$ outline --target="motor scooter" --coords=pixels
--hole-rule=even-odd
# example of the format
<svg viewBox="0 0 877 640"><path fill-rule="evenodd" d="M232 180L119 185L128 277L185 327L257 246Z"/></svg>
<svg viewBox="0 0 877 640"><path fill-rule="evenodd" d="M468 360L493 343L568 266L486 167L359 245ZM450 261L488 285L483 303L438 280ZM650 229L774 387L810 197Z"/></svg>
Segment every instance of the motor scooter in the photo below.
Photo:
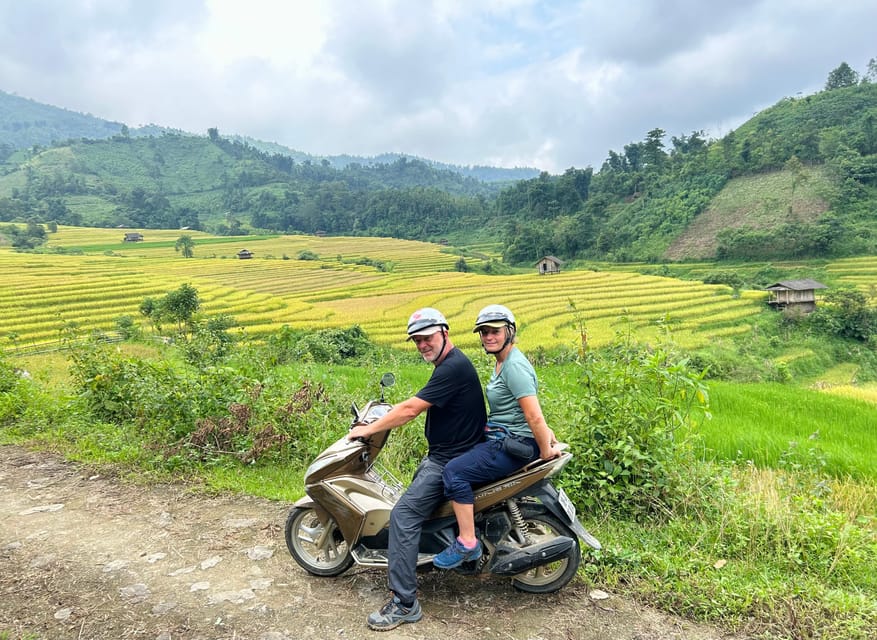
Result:
<svg viewBox="0 0 877 640"><path fill-rule="evenodd" d="M391 510L405 487L376 461L388 438L389 430L362 440L339 439L319 455L305 472L305 495L294 504L285 523L285 540L290 554L305 571L317 576L338 576L354 565L384 568L388 567L388 528ZM601 544L578 521L574 506L562 489L555 488L551 481L573 457L566 448L558 459L533 461L508 477L476 488L474 505L476 528L484 550L480 559L462 564L454 570L469 575L487 573L510 578L515 589L530 593L552 593L564 587L576 574L582 557L579 541L596 550ZM450 501L440 505L422 527L417 568L430 567L434 556L451 544L457 534L456 521ZM384 390L396 382L390 372L382 377L380 399L369 401L361 410L353 404L353 425L373 422L393 407L384 400Z"/></svg>

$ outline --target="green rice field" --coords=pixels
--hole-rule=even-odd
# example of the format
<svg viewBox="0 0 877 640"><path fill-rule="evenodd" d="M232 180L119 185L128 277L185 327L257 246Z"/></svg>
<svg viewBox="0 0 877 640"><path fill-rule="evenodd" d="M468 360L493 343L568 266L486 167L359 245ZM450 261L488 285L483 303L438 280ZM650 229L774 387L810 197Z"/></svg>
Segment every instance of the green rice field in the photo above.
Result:
<svg viewBox="0 0 877 640"><path fill-rule="evenodd" d="M697 426L696 433L702 434L705 456L729 460L751 461L758 467L795 466L824 467L833 475L877 479L877 403L867 398L857 398L779 384L740 384L713 380L710 384L710 401L712 418Z"/></svg>

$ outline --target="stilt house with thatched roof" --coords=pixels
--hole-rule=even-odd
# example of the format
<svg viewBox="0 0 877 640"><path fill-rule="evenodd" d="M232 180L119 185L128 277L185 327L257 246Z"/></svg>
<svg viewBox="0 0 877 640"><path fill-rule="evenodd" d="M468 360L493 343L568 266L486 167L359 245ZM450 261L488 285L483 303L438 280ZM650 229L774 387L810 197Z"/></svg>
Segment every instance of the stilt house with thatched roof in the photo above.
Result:
<svg viewBox="0 0 877 640"><path fill-rule="evenodd" d="M801 279L799 280L788 280L775 283L765 288L770 294L768 304L774 308L780 310L792 307L805 312L810 312L816 309L816 300L815 289L827 289L826 285L811 279Z"/></svg>

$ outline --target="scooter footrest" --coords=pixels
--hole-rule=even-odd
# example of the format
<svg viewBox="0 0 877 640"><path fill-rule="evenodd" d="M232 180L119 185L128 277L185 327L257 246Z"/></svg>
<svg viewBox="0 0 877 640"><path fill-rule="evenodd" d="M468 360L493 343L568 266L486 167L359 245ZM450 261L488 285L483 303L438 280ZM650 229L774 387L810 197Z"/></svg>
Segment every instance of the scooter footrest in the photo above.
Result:
<svg viewBox="0 0 877 640"><path fill-rule="evenodd" d="M388 564L388 550L383 548L377 549L368 548L361 544L352 550L352 554L357 564L364 566L386 567ZM433 554L427 554L419 553L417 563L419 565L431 563L434 556Z"/></svg>

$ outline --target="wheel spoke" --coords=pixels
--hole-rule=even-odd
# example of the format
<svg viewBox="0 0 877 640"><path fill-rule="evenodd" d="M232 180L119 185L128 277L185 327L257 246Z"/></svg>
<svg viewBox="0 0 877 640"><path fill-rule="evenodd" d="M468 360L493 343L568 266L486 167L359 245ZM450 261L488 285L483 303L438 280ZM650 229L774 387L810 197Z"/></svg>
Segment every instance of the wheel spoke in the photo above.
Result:
<svg viewBox="0 0 877 640"><path fill-rule="evenodd" d="M287 545L291 554L303 568L317 575L338 575L349 568L353 560L346 542L340 537L336 523L331 519L324 524L313 510L293 510L288 518L286 534Z"/></svg>

